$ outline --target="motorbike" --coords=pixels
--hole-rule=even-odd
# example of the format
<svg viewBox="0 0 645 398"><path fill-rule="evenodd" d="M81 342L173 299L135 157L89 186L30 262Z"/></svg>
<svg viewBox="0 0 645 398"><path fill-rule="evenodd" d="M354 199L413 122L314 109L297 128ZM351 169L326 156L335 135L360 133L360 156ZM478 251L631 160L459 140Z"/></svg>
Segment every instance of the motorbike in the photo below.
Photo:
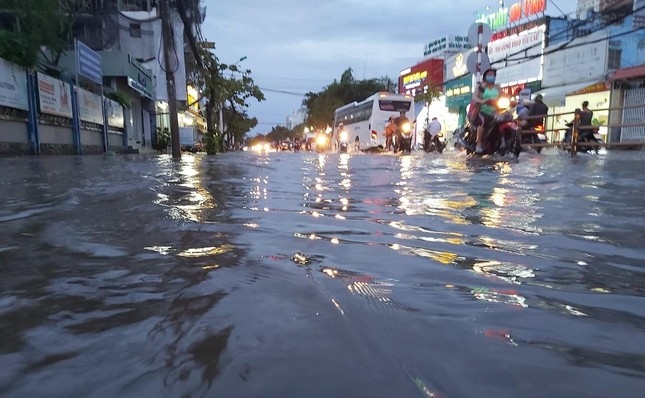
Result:
<svg viewBox="0 0 645 398"><path fill-rule="evenodd" d="M395 146L395 153L400 151L404 152L411 153L412 145L412 126L410 122L404 122L397 131L394 144Z"/></svg>
<svg viewBox="0 0 645 398"><path fill-rule="evenodd" d="M323 132L324 133L319 133L316 137L315 144L315 148L316 152L321 153L325 152L328 148L329 143L329 139L328 135Z"/></svg>
<svg viewBox="0 0 645 398"><path fill-rule="evenodd" d="M522 134L521 143L524 144L544 144L548 143L546 134L544 134L545 130L544 126L542 124L528 129L529 132ZM535 147L533 148L538 154L542 152L543 147Z"/></svg>
<svg viewBox="0 0 645 398"><path fill-rule="evenodd" d="M514 118L513 111L516 104L511 102L509 98L501 97L494 104L497 109L489 128L485 133L484 150L481 155L490 155L497 154L502 156L511 153L518 157L521 150L521 146L518 137L518 123ZM455 147L464 150L470 155L475 153L476 149L476 143L477 129L468 123L463 130Z"/></svg>
<svg viewBox="0 0 645 398"><path fill-rule="evenodd" d="M438 153L442 153L446 146L446 143L441 140L444 134L439 133L433 137L432 136L429 131L425 130L424 133L424 139L423 148L426 153L437 151Z"/></svg>
<svg viewBox="0 0 645 398"><path fill-rule="evenodd" d="M344 153L348 152L349 139L349 135L347 131L345 130L341 130L339 134L338 146L340 153Z"/></svg>
<svg viewBox="0 0 645 398"><path fill-rule="evenodd" d="M577 148L578 152L591 153L599 153L599 145L585 145L585 143L598 144L602 142L602 138L597 127L586 129L579 129ZM565 150L570 151L570 147L573 127L573 122L566 122L565 124L566 128L563 142Z"/></svg>

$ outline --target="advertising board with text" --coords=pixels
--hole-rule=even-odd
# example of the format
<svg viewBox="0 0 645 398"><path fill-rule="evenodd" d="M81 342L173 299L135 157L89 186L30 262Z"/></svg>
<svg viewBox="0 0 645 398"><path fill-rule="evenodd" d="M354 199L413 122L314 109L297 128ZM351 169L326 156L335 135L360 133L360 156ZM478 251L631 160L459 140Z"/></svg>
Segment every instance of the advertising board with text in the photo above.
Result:
<svg viewBox="0 0 645 398"><path fill-rule="evenodd" d="M602 40L607 37L607 32L597 32L583 38L573 40L566 48L558 49L560 45L552 46L558 50L553 50L549 47L545 49L543 80L543 87L549 87L592 81L598 79L603 79L607 69L607 64L608 44L607 40Z"/></svg>
<svg viewBox="0 0 645 398"><path fill-rule="evenodd" d="M40 111L43 113L72 118L71 93L70 84L41 73L37 73L38 85L39 101Z"/></svg>
<svg viewBox="0 0 645 398"><path fill-rule="evenodd" d="M497 68L497 83L504 85L513 84L540 79L542 75L542 59L541 55L544 47L546 26L543 25L514 35L505 37L488 44L488 52L493 68Z"/></svg>
<svg viewBox="0 0 645 398"><path fill-rule="evenodd" d="M81 120L102 125L103 123L101 96L80 88L79 87L78 92L79 116Z"/></svg>
<svg viewBox="0 0 645 398"><path fill-rule="evenodd" d="M24 68L0 58L0 105L24 110L28 110L27 85L26 72Z"/></svg>

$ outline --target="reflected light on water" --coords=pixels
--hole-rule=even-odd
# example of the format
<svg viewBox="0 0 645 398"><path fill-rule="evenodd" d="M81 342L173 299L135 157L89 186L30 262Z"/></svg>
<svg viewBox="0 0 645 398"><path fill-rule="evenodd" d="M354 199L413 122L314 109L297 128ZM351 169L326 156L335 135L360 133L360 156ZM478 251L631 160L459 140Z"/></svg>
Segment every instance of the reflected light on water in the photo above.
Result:
<svg viewBox="0 0 645 398"><path fill-rule="evenodd" d="M191 248L178 253L178 256L183 257L188 257L192 258L212 256L216 255L220 255L229 252L233 249L233 245L222 245L220 246L213 247L195 248Z"/></svg>

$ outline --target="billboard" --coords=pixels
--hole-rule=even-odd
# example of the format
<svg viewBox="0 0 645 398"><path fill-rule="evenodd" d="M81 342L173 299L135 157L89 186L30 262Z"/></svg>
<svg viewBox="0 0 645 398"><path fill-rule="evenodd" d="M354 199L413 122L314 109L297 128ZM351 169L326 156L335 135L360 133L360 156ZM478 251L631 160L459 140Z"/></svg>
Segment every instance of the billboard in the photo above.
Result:
<svg viewBox="0 0 645 398"><path fill-rule="evenodd" d="M493 67L497 69L497 82L502 85L515 84L528 81L539 80L542 76L542 53L544 46L546 37L545 33L546 29L546 24L541 26L499 39L488 44L488 55Z"/></svg>
<svg viewBox="0 0 645 398"><path fill-rule="evenodd" d="M406 94L414 94L417 92L422 91L424 87L432 86L441 89L443 88L444 66L444 61L440 59L429 59L404 70L400 72L399 83L399 93Z"/></svg>
<svg viewBox="0 0 645 398"><path fill-rule="evenodd" d="M80 88L78 88L77 95L78 93L79 118L81 120L103 125L102 101L101 96Z"/></svg>
<svg viewBox="0 0 645 398"><path fill-rule="evenodd" d="M24 68L0 58L0 105L24 110L28 110L27 83L26 72Z"/></svg>
<svg viewBox="0 0 645 398"><path fill-rule="evenodd" d="M608 44L607 40L601 40L607 36L607 32L600 31L573 41L565 48L561 49L559 45L553 46L555 50L551 50L551 46L545 49L543 79L543 87L549 87L579 83L602 79L607 71ZM585 44L588 40L591 43Z"/></svg>
<svg viewBox="0 0 645 398"><path fill-rule="evenodd" d="M38 88L40 111L43 113L72 118L71 93L70 84L41 73L37 73L38 83Z"/></svg>

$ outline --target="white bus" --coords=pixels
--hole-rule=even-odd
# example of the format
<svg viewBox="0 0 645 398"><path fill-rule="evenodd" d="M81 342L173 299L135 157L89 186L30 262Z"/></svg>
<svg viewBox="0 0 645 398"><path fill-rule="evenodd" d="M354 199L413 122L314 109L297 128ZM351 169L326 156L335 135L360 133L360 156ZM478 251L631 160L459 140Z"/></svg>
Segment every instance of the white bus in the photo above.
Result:
<svg viewBox="0 0 645 398"><path fill-rule="evenodd" d="M361 102L354 102L341 107L335 110L334 115L334 136L337 141L339 134L338 126L342 123L345 130L348 131L350 147L353 147L357 136L359 140L361 149L381 144L385 146L385 141L384 132L386 123L391 116L398 117L403 110L410 121L415 120L414 101L412 97L408 95L402 95L385 92L377 92Z"/></svg>

